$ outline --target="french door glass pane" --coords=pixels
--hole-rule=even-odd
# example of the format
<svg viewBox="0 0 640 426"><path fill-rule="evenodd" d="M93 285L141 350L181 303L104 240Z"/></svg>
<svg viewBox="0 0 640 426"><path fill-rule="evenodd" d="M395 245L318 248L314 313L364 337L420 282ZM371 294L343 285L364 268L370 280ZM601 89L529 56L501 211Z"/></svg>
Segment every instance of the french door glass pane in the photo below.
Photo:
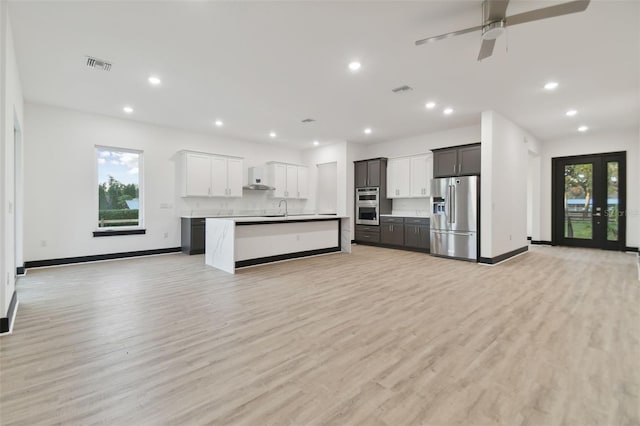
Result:
<svg viewBox="0 0 640 426"><path fill-rule="evenodd" d="M593 179L593 164L589 163L584 164L573 164L565 165L564 172L565 179L564 202L565 211L564 222L564 238L587 239L593 239L592 219L593 203L592 197Z"/></svg>
<svg viewBox="0 0 640 426"><path fill-rule="evenodd" d="M619 203L618 187L619 181L618 162L607 162L607 209L606 213L607 217L607 241L618 241L619 239L618 231L619 227L619 211L618 207Z"/></svg>

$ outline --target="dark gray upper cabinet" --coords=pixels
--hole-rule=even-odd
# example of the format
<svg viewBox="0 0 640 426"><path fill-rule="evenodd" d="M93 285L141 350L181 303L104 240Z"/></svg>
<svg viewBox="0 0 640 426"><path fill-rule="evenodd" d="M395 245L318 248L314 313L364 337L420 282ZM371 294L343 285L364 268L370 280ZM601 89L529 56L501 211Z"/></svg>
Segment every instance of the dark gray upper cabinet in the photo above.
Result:
<svg viewBox="0 0 640 426"><path fill-rule="evenodd" d="M387 158L378 158L376 159L364 160L355 162L355 188L368 187L386 187L386 176Z"/></svg>
<svg viewBox="0 0 640 426"><path fill-rule="evenodd" d="M381 160L371 160L367 162L368 180L368 186L379 187L381 178Z"/></svg>
<svg viewBox="0 0 640 426"><path fill-rule="evenodd" d="M457 173L460 175L471 175L480 174L481 170L481 145L475 145L468 147L462 147L458 149L459 172Z"/></svg>
<svg viewBox="0 0 640 426"><path fill-rule="evenodd" d="M446 150L442 151L434 151L433 162L434 160L434 177L440 177L451 176L455 174L457 166L457 150Z"/></svg>
<svg viewBox="0 0 640 426"><path fill-rule="evenodd" d="M368 162L364 161L365 162L355 162L355 188L361 187L365 187L369 185L367 185L368 175Z"/></svg>
<svg viewBox="0 0 640 426"><path fill-rule="evenodd" d="M463 146L439 149L434 151L434 177L442 177L471 175L479 175L481 171L481 144L474 144Z"/></svg>

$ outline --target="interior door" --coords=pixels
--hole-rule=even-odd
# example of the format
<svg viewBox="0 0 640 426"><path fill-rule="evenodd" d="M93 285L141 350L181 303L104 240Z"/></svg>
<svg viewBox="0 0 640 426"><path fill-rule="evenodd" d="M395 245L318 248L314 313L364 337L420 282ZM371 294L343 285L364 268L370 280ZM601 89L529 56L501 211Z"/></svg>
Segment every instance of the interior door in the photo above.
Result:
<svg viewBox="0 0 640 426"><path fill-rule="evenodd" d="M613 153L557 158L553 158L553 243L560 245L596 248L615 250L626 250L626 152Z"/></svg>

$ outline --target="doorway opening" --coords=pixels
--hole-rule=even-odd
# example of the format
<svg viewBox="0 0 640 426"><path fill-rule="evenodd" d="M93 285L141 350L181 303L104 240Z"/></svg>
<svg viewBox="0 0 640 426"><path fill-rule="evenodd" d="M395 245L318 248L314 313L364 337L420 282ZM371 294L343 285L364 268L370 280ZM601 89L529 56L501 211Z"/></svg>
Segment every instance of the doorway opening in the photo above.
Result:
<svg viewBox="0 0 640 426"><path fill-rule="evenodd" d="M554 245L596 248L625 251L626 245L626 152L608 153L556 158L552 159L552 239Z"/></svg>

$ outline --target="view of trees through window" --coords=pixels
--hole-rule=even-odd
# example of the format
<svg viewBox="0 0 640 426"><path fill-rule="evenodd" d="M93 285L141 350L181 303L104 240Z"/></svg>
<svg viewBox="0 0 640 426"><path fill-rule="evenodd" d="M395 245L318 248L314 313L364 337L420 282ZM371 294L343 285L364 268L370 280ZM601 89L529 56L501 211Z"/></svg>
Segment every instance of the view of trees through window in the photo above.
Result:
<svg viewBox="0 0 640 426"><path fill-rule="evenodd" d="M589 239L593 238L592 220L593 208L593 163L565 165L565 238ZM619 224L618 205L619 200L618 187L618 161L607 162L607 209L601 214L607 218L607 241L617 241Z"/></svg>
<svg viewBox="0 0 640 426"><path fill-rule="evenodd" d="M140 210L140 167L141 153L102 147L97 147L98 175L98 228L121 227L136 227L141 225Z"/></svg>

